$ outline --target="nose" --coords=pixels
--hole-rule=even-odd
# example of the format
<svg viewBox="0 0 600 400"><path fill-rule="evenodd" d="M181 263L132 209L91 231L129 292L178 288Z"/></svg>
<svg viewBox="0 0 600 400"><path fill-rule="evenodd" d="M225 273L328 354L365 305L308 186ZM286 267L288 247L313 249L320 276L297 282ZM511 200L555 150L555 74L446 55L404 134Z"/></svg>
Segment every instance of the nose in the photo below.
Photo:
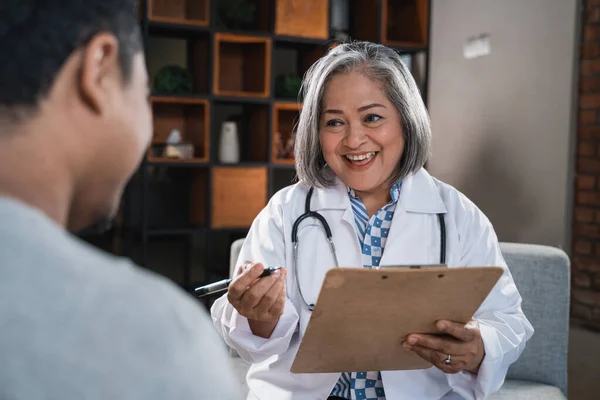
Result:
<svg viewBox="0 0 600 400"><path fill-rule="evenodd" d="M365 128L359 124L359 125L354 124L348 126L346 134L345 143L349 148L355 149L366 143L368 139Z"/></svg>

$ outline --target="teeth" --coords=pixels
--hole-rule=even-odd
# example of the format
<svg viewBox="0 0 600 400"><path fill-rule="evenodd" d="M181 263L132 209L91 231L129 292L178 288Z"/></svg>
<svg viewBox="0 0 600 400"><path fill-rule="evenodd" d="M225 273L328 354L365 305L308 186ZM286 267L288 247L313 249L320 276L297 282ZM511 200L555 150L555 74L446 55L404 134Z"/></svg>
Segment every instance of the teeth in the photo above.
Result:
<svg viewBox="0 0 600 400"><path fill-rule="evenodd" d="M347 158L352 161L360 161L368 159L372 157L377 153L375 152L371 152L360 155L346 155L346 159Z"/></svg>

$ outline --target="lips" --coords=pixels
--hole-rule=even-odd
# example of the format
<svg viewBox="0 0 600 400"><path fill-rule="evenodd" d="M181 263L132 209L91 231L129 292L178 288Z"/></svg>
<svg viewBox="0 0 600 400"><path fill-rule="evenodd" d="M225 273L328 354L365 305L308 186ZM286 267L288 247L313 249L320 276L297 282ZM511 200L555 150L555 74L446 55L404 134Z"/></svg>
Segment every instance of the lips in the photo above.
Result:
<svg viewBox="0 0 600 400"><path fill-rule="evenodd" d="M366 152L362 153L350 154L345 155L346 160L352 164L355 165L363 165L369 163L379 152L374 151L372 152Z"/></svg>
<svg viewBox="0 0 600 400"><path fill-rule="evenodd" d="M348 160L353 162L358 161L364 161L369 159L373 157L378 153L376 152L368 152L366 153L349 155L345 155Z"/></svg>
<svg viewBox="0 0 600 400"><path fill-rule="evenodd" d="M345 159L348 167L356 171L362 171L368 169L373 163L379 154L379 151L374 151L372 152L365 152L359 153L347 154L343 156Z"/></svg>

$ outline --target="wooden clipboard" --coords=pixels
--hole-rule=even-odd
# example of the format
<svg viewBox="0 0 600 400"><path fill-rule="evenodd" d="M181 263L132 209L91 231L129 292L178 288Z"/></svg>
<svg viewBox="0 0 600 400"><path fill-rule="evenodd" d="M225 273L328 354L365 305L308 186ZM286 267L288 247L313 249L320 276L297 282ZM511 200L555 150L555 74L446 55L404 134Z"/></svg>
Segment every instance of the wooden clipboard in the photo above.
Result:
<svg viewBox="0 0 600 400"><path fill-rule="evenodd" d="M469 321L502 275L502 267L476 267L454 268L435 267L419 269L386 267L381 269L343 268L330 269L327 273L304 336L291 369L291 373L314 373L426 369L433 366L414 353L404 349L401 344L408 334L419 333L434 334L439 333L434 323L441 319L464 323Z"/></svg>

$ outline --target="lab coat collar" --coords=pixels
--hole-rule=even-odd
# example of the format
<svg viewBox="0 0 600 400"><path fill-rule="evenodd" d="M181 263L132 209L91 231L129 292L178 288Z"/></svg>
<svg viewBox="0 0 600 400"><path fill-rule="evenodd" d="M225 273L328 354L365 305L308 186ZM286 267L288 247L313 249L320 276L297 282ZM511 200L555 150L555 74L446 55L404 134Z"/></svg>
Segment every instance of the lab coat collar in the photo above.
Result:
<svg viewBox="0 0 600 400"><path fill-rule="evenodd" d="M422 167L420 170L415 173L410 175L403 180L400 190L400 196L398 201L407 212L422 213L446 213L447 211L436 184L432 176ZM314 211L337 209L347 209L350 205L347 186L340 180L336 179L335 183L331 187L323 188L315 188L310 208Z"/></svg>

